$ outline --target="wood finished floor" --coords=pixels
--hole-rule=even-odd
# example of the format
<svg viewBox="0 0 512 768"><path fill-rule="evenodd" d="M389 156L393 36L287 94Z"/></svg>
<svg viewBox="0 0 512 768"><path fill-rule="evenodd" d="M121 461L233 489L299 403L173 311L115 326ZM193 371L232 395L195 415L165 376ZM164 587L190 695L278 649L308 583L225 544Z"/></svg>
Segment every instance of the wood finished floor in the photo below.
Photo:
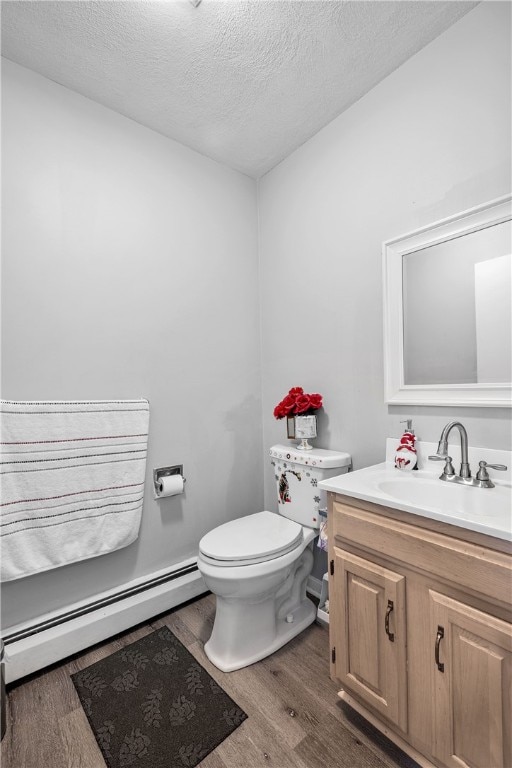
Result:
<svg viewBox="0 0 512 768"><path fill-rule="evenodd" d="M337 698L337 686L329 679L329 655L328 630L315 624L282 649L266 659L245 669L223 675L205 656L203 647L211 632L215 610L214 596L207 595L66 661L9 687L8 728L1 747L1 768L104 768L105 764L69 676L163 626L168 626L196 658L248 715L248 719L201 763L201 768L392 768L416 768L417 765Z"/></svg>

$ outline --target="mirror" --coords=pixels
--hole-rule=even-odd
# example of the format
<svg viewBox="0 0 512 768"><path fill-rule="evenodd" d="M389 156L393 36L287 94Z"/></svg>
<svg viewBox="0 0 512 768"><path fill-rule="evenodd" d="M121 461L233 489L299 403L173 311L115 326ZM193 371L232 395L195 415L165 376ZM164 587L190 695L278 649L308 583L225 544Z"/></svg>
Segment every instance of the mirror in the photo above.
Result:
<svg viewBox="0 0 512 768"><path fill-rule="evenodd" d="M386 402L396 404L511 406L512 358L512 215L511 195L449 218L402 237L386 242L383 247L384 266L385 348Z"/></svg>

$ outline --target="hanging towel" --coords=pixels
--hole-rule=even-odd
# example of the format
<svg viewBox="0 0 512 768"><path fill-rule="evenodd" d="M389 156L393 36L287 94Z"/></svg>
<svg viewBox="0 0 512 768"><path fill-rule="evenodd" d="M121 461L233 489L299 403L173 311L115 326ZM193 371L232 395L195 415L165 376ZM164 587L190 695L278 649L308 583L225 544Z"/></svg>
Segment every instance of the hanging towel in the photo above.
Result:
<svg viewBox="0 0 512 768"><path fill-rule="evenodd" d="M149 419L149 404L146 399L125 401L29 402L0 401L1 429L1 488L0 509L1 581L8 581L114 551L132 543L138 536L142 512Z"/></svg>

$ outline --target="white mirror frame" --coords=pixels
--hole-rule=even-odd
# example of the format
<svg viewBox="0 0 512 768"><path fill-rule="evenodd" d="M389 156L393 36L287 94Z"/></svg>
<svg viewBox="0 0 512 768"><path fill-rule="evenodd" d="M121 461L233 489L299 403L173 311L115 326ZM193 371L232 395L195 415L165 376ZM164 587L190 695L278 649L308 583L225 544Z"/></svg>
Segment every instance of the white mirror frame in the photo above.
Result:
<svg viewBox="0 0 512 768"><path fill-rule="evenodd" d="M403 275L402 260L405 255L478 230L512 219L512 195L507 195L410 233L383 243L384 328L385 394L385 401L390 404L445 406L512 407L512 383L491 384L405 385L404 380L403 349Z"/></svg>

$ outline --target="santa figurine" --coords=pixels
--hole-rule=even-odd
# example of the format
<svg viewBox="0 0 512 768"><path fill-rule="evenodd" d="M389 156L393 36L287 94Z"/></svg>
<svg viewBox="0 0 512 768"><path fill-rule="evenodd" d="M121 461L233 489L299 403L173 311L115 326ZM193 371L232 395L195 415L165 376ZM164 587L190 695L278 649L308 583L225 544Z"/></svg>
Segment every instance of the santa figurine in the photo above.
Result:
<svg viewBox="0 0 512 768"><path fill-rule="evenodd" d="M410 470L414 469L417 464L417 452L415 446L416 438L413 431L405 431L400 440L400 442L396 449L394 462L395 468L403 470L403 469Z"/></svg>

